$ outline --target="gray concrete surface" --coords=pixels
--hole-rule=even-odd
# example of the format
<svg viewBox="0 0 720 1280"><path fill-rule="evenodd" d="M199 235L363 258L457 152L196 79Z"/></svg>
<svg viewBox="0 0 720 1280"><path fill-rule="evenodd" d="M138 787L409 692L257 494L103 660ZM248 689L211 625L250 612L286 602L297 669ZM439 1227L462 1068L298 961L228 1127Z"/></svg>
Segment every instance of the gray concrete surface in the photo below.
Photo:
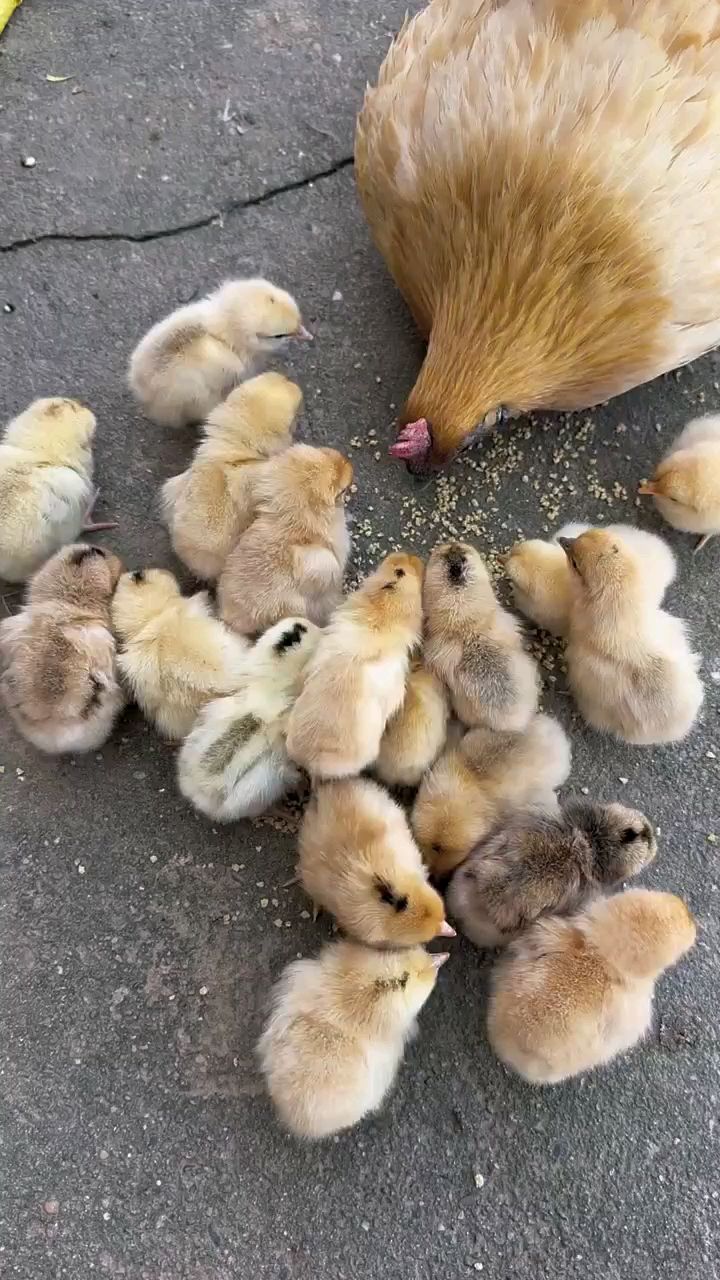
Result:
<svg viewBox="0 0 720 1280"><path fill-rule="evenodd" d="M688 539L670 535L682 567L671 605L690 619L703 659L707 697L700 728L681 747L633 752L589 732L574 716L556 651L534 638L547 675L547 701L574 735L572 786L642 805L662 828L660 855L645 882L684 893L701 920L700 942L692 956L660 985L653 1034L626 1062L548 1093L526 1088L494 1061L482 1034L487 962L468 945L457 943L387 1107L357 1130L321 1147L302 1148L278 1131L252 1063L269 985L289 958L316 950L324 931L308 922L300 889L281 887L293 869L293 817L216 829L190 813L174 788L173 755L132 712L108 746L90 758L44 760L2 725L0 761L0 1276L36 1280L121 1276L134 1280L360 1280L441 1280L479 1274L489 1280L649 1280L717 1275L718 947L718 758L720 542L693 560ZM162 431L141 419L123 385L126 355L151 321L230 274L262 271L297 292L318 341L293 366L307 393L301 435L347 448L357 468L354 568L360 571L397 544L426 551L440 535L466 533L494 558L520 531L533 535L570 517L631 518L658 528L653 512L634 507L634 486L689 414L720 405L718 357L577 419L518 425L423 489L385 456L393 410L413 380L420 352L404 309L373 250L357 207L350 164L354 110L403 12L402 0L125 0L119 7L94 0L24 0L0 43L2 175L0 297L3 415L8 418L38 394L71 393L87 400L99 415L100 512L122 522L114 543L130 565L173 563L154 509L159 483L185 464L193 436Z"/></svg>

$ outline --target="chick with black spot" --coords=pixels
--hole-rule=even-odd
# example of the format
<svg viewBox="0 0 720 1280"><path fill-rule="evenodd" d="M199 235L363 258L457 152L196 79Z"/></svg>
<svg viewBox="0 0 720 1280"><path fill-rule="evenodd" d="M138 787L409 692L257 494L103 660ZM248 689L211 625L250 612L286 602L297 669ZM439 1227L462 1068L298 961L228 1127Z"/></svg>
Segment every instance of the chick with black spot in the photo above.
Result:
<svg viewBox="0 0 720 1280"><path fill-rule="evenodd" d="M453 544L447 550L445 554L447 569L448 582L453 586L460 587L466 584L467 578L467 556L461 545Z"/></svg>
<svg viewBox="0 0 720 1280"><path fill-rule="evenodd" d="M307 626L297 621L296 623L281 635L274 645L274 651L279 655L300 644L303 636L307 633Z"/></svg>
<svg viewBox="0 0 720 1280"><path fill-rule="evenodd" d="M473 851L452 877L447 897L448 909L468 937L481 949L504 946L540 917L549 914L569 914L579 909L587 900L637 875L654 859L657 849L653 827L643 813L618 804L603 804L573 799L557 809L534 807L516 813L497 826Z"/></svg>

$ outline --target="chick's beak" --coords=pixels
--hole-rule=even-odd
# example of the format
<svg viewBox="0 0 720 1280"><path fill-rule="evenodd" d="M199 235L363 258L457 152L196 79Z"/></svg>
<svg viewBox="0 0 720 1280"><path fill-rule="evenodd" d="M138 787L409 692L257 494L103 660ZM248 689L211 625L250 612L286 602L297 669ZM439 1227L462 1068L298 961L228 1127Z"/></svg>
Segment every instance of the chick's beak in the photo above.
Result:
<svg viewBox="0 0 720 1280"><path fill-rule="evenodd" d="M297 340L310 342L314 341L314 336L302 323L295 332L291 336Z"/></svg>
<svg viewBox="0 0 720 1280"><path fill-rule="evenodd" d="M433 953L430 958L432 964L435 969L439 969L449 958L450 953L446 952L441 952L439 953Z"/></svg>
<svg viewBox="0 0 720 1280"><path fill-rule="evenodd" d="M441 925L436 936L441 937L456 937L456 931L445 919Z"/></svg>
<svg viewBox="0 0 720 1280"><path fill-rule="evenodd" d="M651 481L640 483L637 491L639 495L654 495L656 492L656 485Z"/></svg>
<svg viewBox="0 0 720 1280"><path fill-rule="evenodd" d="M573 539L562 537L558 537L557 542L562 548L568 558L570 558L572 554L575 542L575 539Z"/></svg>

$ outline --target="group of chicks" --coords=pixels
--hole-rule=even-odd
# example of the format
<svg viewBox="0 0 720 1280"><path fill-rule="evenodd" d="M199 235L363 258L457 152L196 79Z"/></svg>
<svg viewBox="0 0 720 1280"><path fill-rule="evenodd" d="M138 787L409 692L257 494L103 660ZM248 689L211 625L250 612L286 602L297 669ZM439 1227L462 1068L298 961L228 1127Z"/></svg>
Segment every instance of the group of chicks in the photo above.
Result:
<svg viewBox="0 0 720 1280"><path fill-rule="evenodd" d="M200 812L219 822L257 815L309 778L312 790L299 833L298 878L316 907L332 913L342 934L313 958L290 965L277 988L258 1052L270 1094L286 1126L303 1137L323 1137L354 1124L383 1102L446 954L425 951L432 938L454 935L444 905L478 947L506 948L493 973L487 1033L500 1058L534 1083L552 1083L607 1061L636 1042L648 1027L655 978L692 946L696 929L684 903L671 895L634 889L606 896L655 858L655 835L645 815L616 803L558 802L555 792L570 772L570 745L558 722L538 711L540 680L515 619L498 601L484 560L471 545L455 542L435 547L427 563L404 553L391 554L346 597L343 584L350 544L345 507L354 472L342 453L292 441L301 389L279 373L252 374L259 359L293 337L309 339L293 298L264 280L234 281L154 326L130 358L130 383L149 418L174 427L205 420L189 468L163 485L161 505L175 552L198 579L215 585L216 612L206 590L186 598L173 574L155 568L125 572L119 558L99 547L75 542L92 505L92 412L69 399L38 400L8 426L0 451L0 574L11 581L29 579L24 607L0 625L0 695L21 733L44 752L88 752L106 741L129 695L166 739L180 743L177 767L179 789ZM659 608L676 565L662 540L625 526L589 530L574 525L551 542L518 543L506 562L518 605L534 622L566 637L570 683L588 722L633 743L671 741L689 732L703 696L683 624ZM409 817L388 789L417 788Z"/></svg>

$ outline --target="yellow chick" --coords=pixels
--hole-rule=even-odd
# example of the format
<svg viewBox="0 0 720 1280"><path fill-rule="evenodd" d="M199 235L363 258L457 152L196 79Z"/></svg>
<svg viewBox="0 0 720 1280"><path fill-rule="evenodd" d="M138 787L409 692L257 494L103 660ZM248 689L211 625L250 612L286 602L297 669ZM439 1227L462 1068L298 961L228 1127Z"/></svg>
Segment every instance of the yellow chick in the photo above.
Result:
<svg viewBox="0 0 720 1280"><path fill-rule="evenodd" d="M318 643L320 630L305 618L288 618L272 627L256 643L246 656L240 691L208 703L201 711L178 755L178 780L180 792L198 809L212 819L225 822L261 814L301 781L300 771L288 760L284 739L286 715L300 689L305 668Z"/></svg>
<svg viewBox="0 0 720 1280"><path fill-rule="evenodd" d="M93 470L92 443L97 421L91 411L73 400L56 397L36 400L6 426L0 446L0 577L10 582L26 581L59 547L75 540L81 531L91 532L116 527L112 522L86 523L97 495L92 483Z"/></svg>
<svg viewBox="0 0 720 1280"><path fill-rule="evenodd" d="M30 581L23 610L0 624L0 697L22 735L40 750L51 753L82 752L97 749L107 740L125 700L116 672L116 646L110 626L110 602L123 566L118 558L98 547L78 543L58 551Z"/></svg>
<svg viewBox="0 0 720 1280"><path fill-rule="evenodd" d="M641 484L638 491L641 495L652 495L660 514L673 528L702 535L694 550L699 551L711 537L720 532L720 416L714 415L690 421L657 467L651 481Z"/></svg>
<svg viewBox="0 0 720 1280"><path fill-rule="evenodd" d="M537 625L558 636L568 636L574 578L559 539L578 537L590 528L588 524L574 523L563 527L552 542L533 540L516 543L506 558L505 570L512 584L515 603L522 613ZM659 606L676 573L676 562L671 550L662 539L648 532L623 524L607 525L607 531L615 535L642 559L644 588L649 599Z"/></svg>
<svg viewBox="0 0 720 1280"><path fill-rule="evenodd" d="M676 964L695 942L696 926L684 902L672 894L633 889L612 897L597 899L575 916L542 918L511 945L494 970L487 1022L490 1043L501 1060L533 1084L553 1084L604 1064L633 1047L650 1029L655 981L664 970Z"/></svg>
<svg viewBox="0 0 720 1280"><path fill-rule="evenodd" d="M164 737L177 742L191 731L199 712L209 701L236 690L242 681L248 650L248 644L226 629L211 613L207 593L201 592L189 598L182 596L178 582L171 573L157 568L123 574L118 584L112 606L113 625L121 647L118 663L120 671L142 711Z"/></svg>
<svg viewBox="0 0 720 1280"><path fill-rule="evenodd" d="M427 881L427 874L403 810L379 785L367 779L355 778L321 784L316 790L304 816L299 836L299 879L314 903L334 915L341 929L356 940L371 945L406 947L427 942L437 936L454 936L454 930L446 924L443 900Z"/></svg>
<svg viewBox="0 0 720 1280"><path fill-rule="evenodd" d="M289 755L316 779L356 775L376 760L386 723L403 702L410 655L420 642L422 620L421 587L423 568L421 559L402 553L392 553L335 612L308 669L304 687L290 714L287 744Z"/></svg>
<svg viewBox="0 0 720 1280"><path fill-rule="evenodd" d="M290 446L296 417L302 402L301 388L280 374L271 372L255 377L235 388L224 401L211 412L203 428L204 436L188 469L167 481L160 492L162 513L169 530L174 551L193 573L202 580L216 580L230 552L255 515L253 483L258 463Z"/></svg>
<svg viewBox="0 0 720 1280"><path fill-rule="evenodd" d="M424 657L426 666L447 684L455 713L467 726L482 725L499 730L513 731L525 728L537 709L539 685L536 664L523 649L518 622L497 602L486 567L479 553L470 544L453 543L435 547L429 559L423 591L425 622Z"/></svg>
<svg viewBox="0 0 720 1280"><path fill-rule="evenodd" d="M382 738L374 770L381 781L392 787L413 787L419 784L424 773L435 761L446 743L450 711L448 695L443 682L418 659L413 661L406 683L404 699L400 707L389 720Z"/></svg>
<svg viewBox="0 0 720 1280"><path fill-rule="evenodd" d="M291 295L264 279L230 280L200 300L181 307L152 327L131 354L128 383L147 416L161 426L179 427L204 420L238 383L255 371L258 364L285 346L290 338L309 340L312 336L303 325L298 307Z"/></svg>
<svg viewBox="0 0 720 1280"><path fill-rule="evenodd" d="M508 811L532 803L552 803L554 790L566 780L570 770L570 744L559 723L547 715L537 714L525 731L511 733L479 728L466 733L459 744L443 753L423 779L411 814L411 824L425 861L434 877L445 877L466 859L472 849Z"/></svg>
<svg viewBox="0 0 720 1280"><path fill-rule="evenodd" d="M540 805L513 813L476 846L464 864L455 872L447 894L448 907L466 935L480 948L502 947L540 916L579 909L585 900L638 874L655 858L657 848L654 831L645 814L618 804L603 805L576 799L550 809Z"/></svg>
<svg viewBox="0 0 720 1280"><path fill-rule="evenodd" d="M241 634L254 635L286 616L301 614L322 627L342 597L342 582L350 544L344 500L354 476L351 463L334 449L298 444L258 467L252 481L257 516L229 555L218 583L219 612L226 623Z"/></svg>
<svg viewBox="0 0 720 1280"><path fill-rule="evenodd" d="M560 538L573 574L573 595L566 651L569 681L581 713L592 726L628 742L641 745L679 740L689 734L703 700L703 687L697 675L699 660L689 646L684 622L656 607L656 588L650 587L644 559L609 530L592 529L573 539Z"/></svg>
<svg viewBox="0 0 720 1280"><path fill-rule="evenodd" d="M297 961L287 967L274 991L272 1011L258 1045L259 1062L273 1103L283 1124L298 1137L319 1140L360 1123L364 1116L378 1110L395 1081L406 1043L415 1033L417 1016L434 988L439 968L448 957L446 953L427 954L420 946L399 951L373 949L345 940L327 944L316 958Z"/></svg>

